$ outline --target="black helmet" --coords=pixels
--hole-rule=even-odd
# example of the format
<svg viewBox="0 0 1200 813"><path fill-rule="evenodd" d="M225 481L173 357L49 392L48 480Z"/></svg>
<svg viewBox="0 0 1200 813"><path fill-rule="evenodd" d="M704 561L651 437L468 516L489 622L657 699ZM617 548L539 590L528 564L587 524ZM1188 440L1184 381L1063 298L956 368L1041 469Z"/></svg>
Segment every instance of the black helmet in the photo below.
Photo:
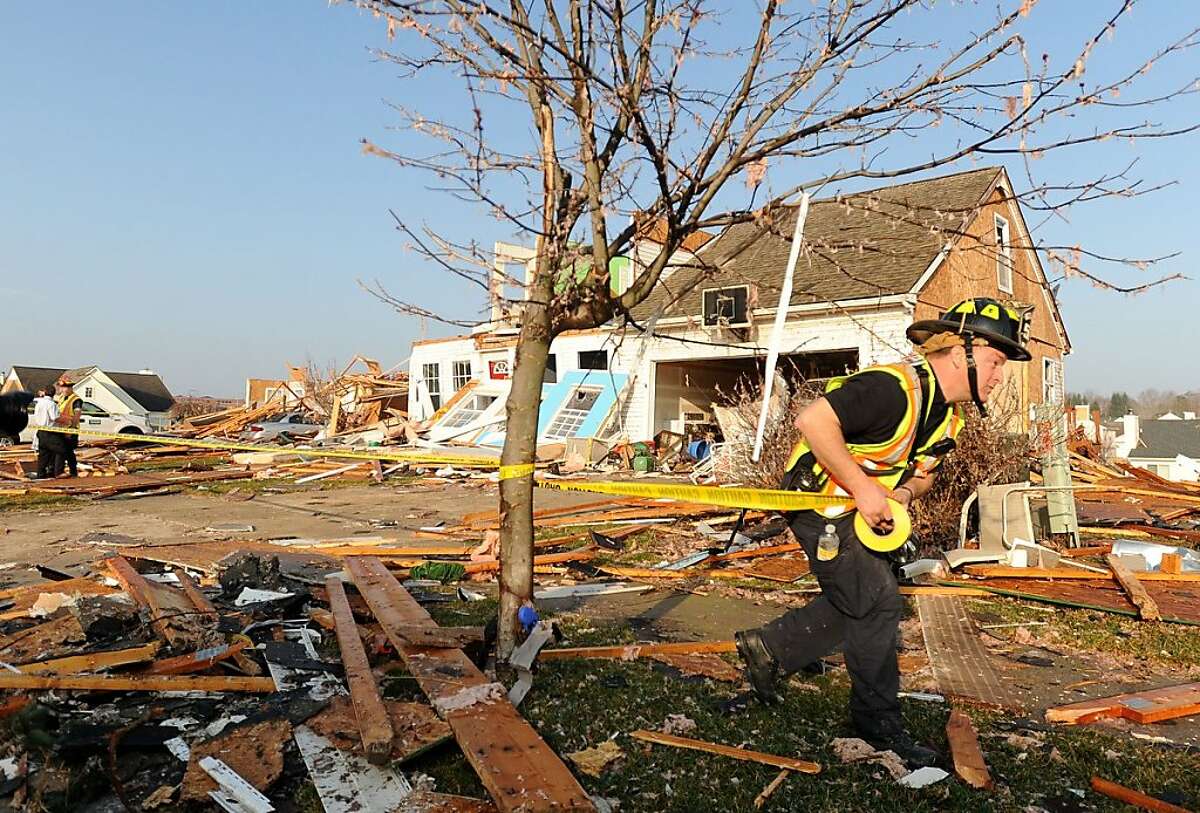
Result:
<svg viewBox="0 0 1200 813"><path fill-rule="evenodd" d="M916 345L920 345L936 334L950 333L963 335L965 339L978 338L1004 353L1008 359L1015 361L1030 361L1031 355L1026 346L1028 325L1027 317L995 299L984 297L978 297L960 302L949 309L940 319L922 320L914 323L907 329L906 336Z"/></svg>

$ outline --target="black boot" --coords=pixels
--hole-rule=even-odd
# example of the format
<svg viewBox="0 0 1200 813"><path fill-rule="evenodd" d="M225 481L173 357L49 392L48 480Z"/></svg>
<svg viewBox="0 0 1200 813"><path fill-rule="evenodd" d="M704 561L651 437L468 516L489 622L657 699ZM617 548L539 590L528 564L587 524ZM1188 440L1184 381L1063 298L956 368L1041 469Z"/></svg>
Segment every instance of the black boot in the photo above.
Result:
<svg viewBox="0 0 1200 813"><path fill-rule="evenodd" d="M776 686L781 670L779 664L766 646L758 630L753 629L735 632L735 643L738 653L745 664L747 677L758 698L765 704L779 703L782 699Z"/></svg>
<svg viewBox="0 0 1200 813"><path fill-rule="evenodd" d="M880 751L893 751L912 769L937 765L940 755L933 749L914 741L910 734L906 731L901 720L886 718L868 725L855 724L861 738Z"/></svg>

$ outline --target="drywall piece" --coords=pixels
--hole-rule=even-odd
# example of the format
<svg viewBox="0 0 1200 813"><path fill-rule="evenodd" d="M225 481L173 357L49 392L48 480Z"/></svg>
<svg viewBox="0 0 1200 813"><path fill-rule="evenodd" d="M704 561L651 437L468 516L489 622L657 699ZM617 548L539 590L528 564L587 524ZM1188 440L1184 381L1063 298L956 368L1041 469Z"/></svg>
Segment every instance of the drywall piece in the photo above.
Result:
<svg viewBox="0 0 1200 813"><path fill-rule="evenodd" d="M326 813L358 813L394 810L412 791L412 787L406 779L393 771L372 765L364 758L339 750L327 739L318 735L305 725L295 727L294 737Z"/></svg>
<svg viewBox="0 0 1200 813"><path fill-rule="evenodd" d="M898 784L902 786L917 789L927 787L943 780L949 776L948 772L940 768L932 767L923 767L916 770L899 780Z"/></svg>

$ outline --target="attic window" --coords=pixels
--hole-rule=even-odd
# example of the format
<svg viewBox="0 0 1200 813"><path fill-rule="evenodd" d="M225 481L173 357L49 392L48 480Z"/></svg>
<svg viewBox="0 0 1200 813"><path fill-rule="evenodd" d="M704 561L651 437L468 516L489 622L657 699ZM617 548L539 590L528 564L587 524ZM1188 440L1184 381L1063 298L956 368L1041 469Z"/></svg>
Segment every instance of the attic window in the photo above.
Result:
<svg viewBox="0 0 1200 813"><path fill-rule="evenodd" d="M1013 293L1013 262L1009 223L1006 219L996 214L994 218L997 265L997 288L1004 293Z"/></svg>

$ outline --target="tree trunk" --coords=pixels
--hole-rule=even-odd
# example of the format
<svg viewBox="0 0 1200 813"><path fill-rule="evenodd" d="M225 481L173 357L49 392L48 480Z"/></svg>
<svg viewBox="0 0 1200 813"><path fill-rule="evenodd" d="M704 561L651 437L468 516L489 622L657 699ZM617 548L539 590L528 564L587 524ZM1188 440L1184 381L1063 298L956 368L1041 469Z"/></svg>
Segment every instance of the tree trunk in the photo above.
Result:
<svg viewBox="0 0 1200 813"><path fill-rule="evenodd" d="M500 482L500 527L501 541L500 562L498 658L503 661L507 659L516 645L519 628L517 613L524 603L532 600L533 580L533 477L531 471L518 477L502 478ZM516 350L512 383L506 406L506 435L501 457L501 467L532 464L535 459L541 390L551 341L548 313L544 305L525 301L522 312L522 328Z"/></svg>

